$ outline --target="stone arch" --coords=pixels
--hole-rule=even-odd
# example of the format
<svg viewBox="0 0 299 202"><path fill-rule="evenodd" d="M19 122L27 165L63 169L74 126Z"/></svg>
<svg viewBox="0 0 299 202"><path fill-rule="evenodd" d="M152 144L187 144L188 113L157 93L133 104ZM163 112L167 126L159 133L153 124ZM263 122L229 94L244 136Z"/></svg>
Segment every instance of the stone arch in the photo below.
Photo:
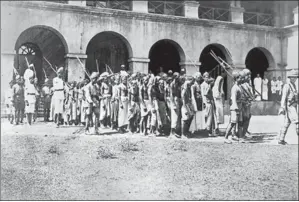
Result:
<svg viewBox="0 0 299 202"><path fill-rule="evenodd" d="M168 39L161 39L163 40L159 40L152 45L149 52L149 57L150 61L149 66L149 70L155 74L159 74L159 68L162 67L164 72L168 72L168 70L172 70L174 72L180 72L180 62L184 62L186 60L186 56L184 51L180 45L176 42L172 40ZM169 57L169 59L166 58Z"/></svg>
<svg viewBox="0 0 299 202"><path fill-rule="evenodd" d="M252 73L252 79L254 78L259 74L263 77L267 70L272 69L274 69L276 65L275 66L275 61L273 56L270 52L270 51L263 47L254 47L256 48L252 48L247 54L245 61L246 68L250 69Z"/></svg>
<svg viewBox="0 0 299 202"><path fill-rule="evenodd" d="M97 71L99 67L100 72L106 71L106 64L111 68L114 73L120 71L120 67L123 63L128 70L129 67L128 60L133 57L133 51L131 46L128 40L122 35L116 32L110 31L104 31L97 34L91 38L86 48L87 59L86 60L86 67L89 72Z"/></svg>
<svg viewBox="0 0 299 202"><path fill-rule="evenodd" d="M65 66L66 64L65 56L69 51L68 46L65 39L60 32L53 28L48 26L41 25L37 25L28 28L21 33L16 41L15 46L16 55L14 59L14 66L22 76L27 67L26 58L29 63L33 63L36 71L36 75L38 79L38 83L41 85L45 78L45 71L47 76L51 81L51 79L57 75L55 73L49 65L43 58L44 57L51 63L53 67ZM33 52L23 51L19 50L32 49L32 47L37 47L35 49L38 54L33 54Z"/></svg>

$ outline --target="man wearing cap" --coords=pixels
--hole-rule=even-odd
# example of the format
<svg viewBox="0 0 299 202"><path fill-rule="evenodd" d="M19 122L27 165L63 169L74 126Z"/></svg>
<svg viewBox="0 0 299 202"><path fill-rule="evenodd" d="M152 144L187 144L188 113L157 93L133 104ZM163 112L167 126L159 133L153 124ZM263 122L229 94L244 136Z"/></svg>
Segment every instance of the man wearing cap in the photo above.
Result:
<svg viewBox="0 0 299 202"><path fill-rule="evenodd" d="M120 72L120 76L124 77L122 76L128 76L128 74L126 70L125 65L121 65L121 66L120 70L121 68Z"/></svg>
<svg viewBox="0 0 299 202"><path fill-rule="evenodd" d="M111 126L112 130L117 130L118 126L118 121L117 123L118 118L119 106L118 87L120 83L120 75L116 75L112 81L112 89L111 104Z"/></svg>
<svg viewBox="0 0 299 202"><path fill-rule="evenodd" d="M181 110L182 116L182 138L186 139L187 138L189 137L189 129L195 112L193 106L192 107L191 92L191 86L193 85L194 81L193 77L189 76L188 75L185 82L181 88L182 88L181 96L182 98L182 106Z"/></svg>
<svg viewBox="0 0 299 202"><path fill-rule="evenodd" d="M295 123L296 125L296 129L297 135L299 135L299 131L298 112L298 90L296 86L296 81L299 77L298 70L293 70L289 73L288 77L290 82L284 85L282 93L281 103L281 107L279 111L279 114L284 114L285 117L283 126L280 131L279 141L278 144L282 144L283 145L287 144L285 141L285 137L288 129L291 123Z"/></svg>
<svg viewBox="0 0 299 202"><path fill-rule="evenodd" d="M149 92L148 94L150 76L144 76L143 79L143 81L140 88L139 87L140 105L141 116L140 127L140 132L144 133L143 134L143 135L147 135L148 134L148 130L150 126L150 117L151 105L149 97Z"/></svg>
<svg viewBox="0 0 299 202"><path fill-rule="evenodd" d="M64 92L65 90L64 81L62 80L63 76L63 67L62 67L58 69L57 74L57 78L56 76L53 80L53 88L54 94L53 92L54 109L54 119L58 121L56 123L58 128L60 124L61 124L63 111L64 111L64 101L65 97Z"/></svg>
<svg viewBox="0 0 299 202"><path fill-rule="evenodd" d="M27 83L26 87L25 85L25 101L26 105L25 107L25 111L27 118L27 122L30 126L32 123L32 119L35 112L36 100L37 100L36 98L39 94L34 84L34 79L32 76L30 79L30 83Z"/></svg>
<svg viewBox="0 0 299 202"><path fill-rule="evenodd" d="M44 121L47 122L49 121L50 112L51 102L51 94L49 86L49 80L47 77L45 80L44 87L43 85L42 90L41 97L42 95L44 106L43 104L44 110L43 108L44 116Z"/></svg>
<svg viewBox="0 0 299 202"><path fill-rule="evenodd" d="M13 90L13 103L15 111L15 124L18 125L20 121L22 121L24 114L25 105L24 90L23 81L21 77L17 75L16 80L17 83L13 85L12 92Z"/></svg>

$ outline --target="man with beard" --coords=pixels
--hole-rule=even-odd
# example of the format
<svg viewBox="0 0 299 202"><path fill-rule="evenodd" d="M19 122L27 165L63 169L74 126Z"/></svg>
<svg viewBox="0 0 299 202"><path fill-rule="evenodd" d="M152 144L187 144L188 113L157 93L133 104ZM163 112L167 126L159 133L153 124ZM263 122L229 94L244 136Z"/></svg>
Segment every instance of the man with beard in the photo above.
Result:
<svg viewBox="0 0 299 202"><path fill-rule="evenodd" d="M185 78L187 79L186 80L181 88L182 90L181 94L182 100L182 106L181 110L182 116L182 137L183 139L187 139L189 136L189 130L194 114L194 110L192 105L191 94L191 86L193 85L194 81L193 77L189 76Z"/></svg>
<svg viewBox="0 0 299 202"><path fill-rule="evenodd" d="M25 96L24 92L23 81L21 77L19 76L16 77L16 81L17 83L12 87L13 95L13 103L15 111L15 124L18 125L20 121L22 121L24 114L25 104L25 100L24 96Z"/></svg>
<svg viewBox="0 0 299 202"><path fill-rule="evenodd" d="M180 137L181 131L180 133L181 127L181 108L182 104L181 97L181 88L179 78L180 76L178 72L174 72L173 77L173 79L170 84L170 110L171 128L171 132L170 136L174 136L178 138L180 138Z"/></svg>

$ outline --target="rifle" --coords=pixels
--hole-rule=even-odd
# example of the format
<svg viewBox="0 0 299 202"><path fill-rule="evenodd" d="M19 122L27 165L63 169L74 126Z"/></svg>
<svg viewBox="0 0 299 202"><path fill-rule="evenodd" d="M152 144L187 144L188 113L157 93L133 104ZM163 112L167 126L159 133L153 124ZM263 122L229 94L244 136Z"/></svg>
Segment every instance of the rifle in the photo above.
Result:
<svg viewBox="0 0 299 202"><path fill-rule="evenodd" d="M86 74L89 78L90 80L90 76L89 73L85 70L84 66L78 57L79 56L76 57L79 62L81 66L81 67Z"/></svg>
<svg viewBox="0 0 299 202"><path fill-rule="evenodd" d="M27 57L25 57L26 62L28 69L30 65L29 64ZM34 66L33 64L33 68L35 75L36 76L37 76L36 71Z"/></svg>

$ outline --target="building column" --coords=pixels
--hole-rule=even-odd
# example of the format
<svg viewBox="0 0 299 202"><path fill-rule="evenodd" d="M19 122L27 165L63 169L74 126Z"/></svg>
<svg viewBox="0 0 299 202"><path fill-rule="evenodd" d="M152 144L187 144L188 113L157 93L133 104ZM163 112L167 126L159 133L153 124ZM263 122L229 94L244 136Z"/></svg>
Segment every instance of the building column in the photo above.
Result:
<svg viewBox="0 0 299 202"><path fill-rule="evenodd" d="M243 14L245 11L245 9L241 7L241 2L239 1L233 1L235 0L231 1L230 8L230 18L231 22L242 24L244 24Z"/></svg>
<svg viewBox="0 0 299 202"><path fill-rule="evenodd" d="M191 76L192 76L197 72L199 72L199 68L201 63L200 62L196 62L184 61L185 62L181 62L179 63L181 70L183 67L186 71L186 75Z"/></svg>
<svg viewBox="0 0 299 202"><path fill-rule="evenodd" d="M184 1L184 16L188 18L197 18L198 20L198 9L200 4L196 1Z"/></svg>
<svg viewBox="0 0 299 202"><path fill-rule="evenodd" d="M1 101L3 101L5 94L9 88L10 88L9 83L13 78L14 58L15 60L16 53L12 51L10 52L2 52L1 55Z"/></svg>
<svg viewBox="0 0 299 202"><path fill-rule="evenodd" d="M298 25L298 6L293 10L294 16L294 25Z"/></svg>
<svg viewBox="0 0 299 202"><path fill-rule="evenodd" d="M79 0L75 1L68 1L68 4L78 6L86 6L86 0Z"/></svg>
<svg viewBox="0 0 299 202"><path fill-rule="evenodd" d="M273 14L274 20L274 26L277 27L281 27L281 11L280 6L281 2L279 1L274 1L274 16Z"/></svg>
<svg viewBox="0 0 299 202"><path fill-rule="evenodd" d="M150 61L150 59L146 58L131 58L128 60L129 64L129 71L134 73L136 72L145 73L147 74L149 70L148 67L148 65Z"/></svg>
<svg viewBox="0 0 299 202"><path fill-rule="evenodd" d="M148 13L148 1L132 1L132 11L135 12Z"/></svg>
<svg viewBox="0 0 299 202"><path fill-rule="evenodd" d="M83 54L79 54L71 53L65 56L66 60L66 67L67 77L68 82L76 81L77 82L83 81L85 77L85 72L84 72L86 61L87 55ZM79 62L80 59L81 63ZM83 64L83 68L82 66ZM78 59L79 57L79 60Z"/></svg>

